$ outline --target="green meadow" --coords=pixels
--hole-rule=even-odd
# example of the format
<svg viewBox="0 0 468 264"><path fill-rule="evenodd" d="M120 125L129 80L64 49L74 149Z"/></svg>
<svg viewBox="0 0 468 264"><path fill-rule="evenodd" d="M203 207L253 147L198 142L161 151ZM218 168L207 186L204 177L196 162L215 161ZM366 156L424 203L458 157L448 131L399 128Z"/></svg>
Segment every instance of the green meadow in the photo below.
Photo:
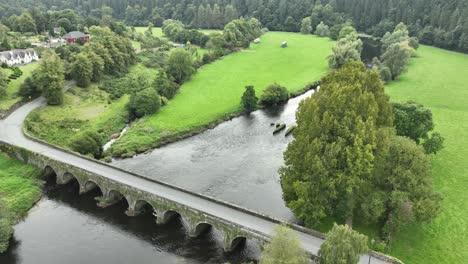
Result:
<svg viewBox="0 0 468 264"><path fill-rule="evenodd" d="M0 99L0 113L9 109L16 103L20 101L21 97L17 96L17 93L21 85L27 77L31 75L32 71L38 67L39 63L32 63L25 66L19 66L23 73L23 75L15 80L13 80L8 84L7 89L7 97ZM8 69L1 69L7 79L12 72L12 70Z"/></svg>
<svg viewBox="0 0 468 264"><path fill-rule="evenodd" d="M387 86L386 90L393 101L400 101L413 100L423 104L432 110L435 124L435 131L439 132L446 138L444 150L433 157L433 178L435 189L444 195L441 214L431 223L407 225L394 240L391 246L391 254L408 263L467 263L468 259L468 109L468 55L426 46L421 46L417 53L418 57L411 60L408 72Z"/></svg>
<svg viewBox="0 0 468 264"><path fill-rule="evenodd" d="M240 98L244 91L246 85L254 85L258 96L270 84L276 82L287 87L292 92L300 90L306 85L321 78L328 70L326 57L330 52L333 42L326 38L321 38L311 35L303 35L295 33L275 32L269 32L264 35L260 44L251 44L250 48L227 56L209 65L202 67L196 75L182 86L177 96L157 113L134 122L128 132L113 145L114 154L132 154L154 148L166 140L173 140L183 135L202 128L211 123L240 111ZM280 44L284 41L288 41L289 48L281 48Z"/></svg>

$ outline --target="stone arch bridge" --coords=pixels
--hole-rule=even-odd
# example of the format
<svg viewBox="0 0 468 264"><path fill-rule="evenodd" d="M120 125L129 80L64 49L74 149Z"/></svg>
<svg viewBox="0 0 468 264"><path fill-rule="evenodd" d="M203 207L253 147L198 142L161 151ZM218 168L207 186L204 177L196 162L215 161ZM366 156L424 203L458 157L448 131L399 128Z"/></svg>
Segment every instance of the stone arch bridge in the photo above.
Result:
<svg viewBox="0 0 468 264"><path fill-rule="evenodd" d="M64 184L76 179L80 187L80 193L85 193L95 188L99 188L103 194L98 200L98 205L104 207L111 205L123 199L128 203L127 215L134 216L142 212L144 208L150 208L154 213L157 224L163 224L178 216L182 217L188 225L188 232L191 237L197 237L211 228L215 228L223 234L225 251L230 252L248 238L262 243L269 240L274 231L274 227L282 222L267 216L195 193L126 171L68 151L30 137L23 133L22 125L27 115L33 110L45 104L45 98L38 98L17 109L5 119L0 121L0 149L21 160L42 169L47 173L55 173L57 184ZM312 257L316 256L323 240L323 234L294 225L288 224L298 235L303 247ZM396 263L400 262L381 254L370 252L372 257L370 262L368 254L361 257L360 263Z"/></svg>

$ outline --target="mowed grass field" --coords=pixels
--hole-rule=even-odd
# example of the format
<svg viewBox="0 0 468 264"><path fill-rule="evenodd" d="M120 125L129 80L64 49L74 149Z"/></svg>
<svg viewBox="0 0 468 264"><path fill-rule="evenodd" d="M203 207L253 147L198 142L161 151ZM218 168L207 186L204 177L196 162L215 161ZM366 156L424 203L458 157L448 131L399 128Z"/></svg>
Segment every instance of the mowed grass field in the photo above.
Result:
<svg viewBox="0 0 468 264"><path fill-rule="evenodd" d="M38 67L39 63L33 63L23 66L19 66L23 73L23 75L17 79L10 82L7 87L7 97L0 99L0 112L8 110L12 106L16 103L21 100L17 93L21 85L27 77L31 75L32 71ZM12 73L12 70L8 69L1 69L6 78Z"/></svg>
<svg viewBox="0 0 468 264"><path fill-rule="evenodd" d="M387 86L386 91L393 101L400 101L413 100L423 104L432 110L436 127L435 131L439 132L446 138L445 149L433 157L433 176L435 189L444 195L441 214L432 222L427 224L416 224L405 227L394 240L391 254L401 259L406 263L417 263L421 264L430 263L468 263L468 120L468 55L425 46L421 46L417 53L419 57L412 59L409 71L398 80Z"/></svg>
<svg viewBox="0 0 468 264"><path fill-rule="evenodd" d="M141 152L157 146L165 138L195 130L230 114L240 111L240 99L247 85L254 85L258 96L270 84L276 82L287 87L291 91L299 90L309 83L318 80L325 75L328 69L326 57L330 54L333 42L326 38L321 38L314 36L280 32L269 32L264 35L260 44L252 44L250 49L244 50L227 56L209 65L202 67L194 77L182 86L178 94L164 107L157 113L134 122L128 132L118 141L113 146L114 153L124 153ZM280 44L284 41L288 41L289 48L281 48Z"/></svg>

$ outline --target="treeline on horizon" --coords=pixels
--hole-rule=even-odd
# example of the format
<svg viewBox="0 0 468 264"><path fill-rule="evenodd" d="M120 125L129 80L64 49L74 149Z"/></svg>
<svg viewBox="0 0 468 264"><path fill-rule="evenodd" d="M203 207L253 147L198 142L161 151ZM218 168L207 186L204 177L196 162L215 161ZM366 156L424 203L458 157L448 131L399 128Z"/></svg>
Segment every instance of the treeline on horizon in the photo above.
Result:
<svg viewBox="0 0 468 264"><path fill-rule="evenodd" d="M463 0L310 0L135 0L0 0L0 15L3 21L11 15L18 15L32 7L42 10L57 10L69 8L74 10L83 17L94 17L101 18L106 15L111 15L116 19L124 21L128 26L147 26L150 22L159 27L165 19L176 19L191 27L221 29L228 22L239 17L255 17L270 30L299 32L303 18L310 16L312 20L313 31L321 21L331 28L339 24L352 23L358 30L381 38L386 32L391 32L399 22L405 23L408 27L410 35L418 37L422 44L431 45L447 49L468 52L468 1Z"/></svg>

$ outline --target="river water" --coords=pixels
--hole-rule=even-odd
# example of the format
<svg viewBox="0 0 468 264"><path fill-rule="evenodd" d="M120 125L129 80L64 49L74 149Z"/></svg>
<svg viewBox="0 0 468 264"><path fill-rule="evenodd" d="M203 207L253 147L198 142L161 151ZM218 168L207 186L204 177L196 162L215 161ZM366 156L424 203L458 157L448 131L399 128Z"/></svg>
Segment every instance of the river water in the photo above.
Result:
<svg viewBox="0 0 468 264"><path fill-rule="evenodd" d="M13 240L9 250L0 257L0 264L42 264L66 264L97 263L103 264L152 263L239 263L258 259L260 255L259 246L249 240L245 246L230 254L223 253L220 234L210 232L198 239L190 239L186 234L183 221L179 219L163 226L157 226L153 217L149 214L133 218L127 217L124 213L127 207L124 201L109 208L103 209L97 207L94 197L101 195L97 190L79 197L77 182L58 188L50 188L41 200L30 212L27 218L16 226ZM262 110L223 123L215 128L190 138L165 146L150 153L130 159L113 161L113 165L229 202L288 221L295 221L292 213L284 204L277 170L283 163L282 154L293 137L285 137L284 131L274 136L272 123L284 123L289 127L295 123L295 112L300 101L314 92L310 92L290 100L285 106L272 110Z"/></svg>

